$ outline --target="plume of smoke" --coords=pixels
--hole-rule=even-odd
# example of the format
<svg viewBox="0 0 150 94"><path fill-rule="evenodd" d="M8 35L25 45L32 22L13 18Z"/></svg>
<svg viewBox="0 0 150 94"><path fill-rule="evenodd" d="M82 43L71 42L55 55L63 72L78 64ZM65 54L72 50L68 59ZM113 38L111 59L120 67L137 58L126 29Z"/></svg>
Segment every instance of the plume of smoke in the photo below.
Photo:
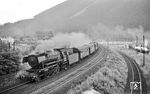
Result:
<svg viewBox="0 0 150 94"><path fill-rule="evenodd" d="M50 40L46 40L40 41L40 44L36 47L35 52L41 52L52 49L57 48L63 48L76 47L83 46L81 45L87 44L91 42L91 40L88 36L83 33L76 33L72 32L74 33L66 33L64 34L60 33L55 36L51 39Z"/></svg>
<svg viewBox="0 0 150 94"><path fill-rule="evenodd" d="M92 33L90 33L93 39L94 38L95 38L103 40L107 40L107 39L116 41L117 40L121 40L125 41L123 40L131 41L136 39L136 36L138 36L139 40L142 40L142 37L144 30L142 26L132 28L128 28L121 25L119 25L112 27L105 25L101 23L98 23L98 24L89 29L89 31L87 31Z"/></svg>
<svg viewBox="0 0 150 94"><path fill-rule="evenodd" d="M31 68L28 63L23 63L25 64L21 63L20 62L19 69L22 70L27 70Z"/></svg>
<svg viewBox="0 0 150 94"><path fill-rule="evenodd" d="M15 77L17 78L22 77L27 75L29 74L25 71L31 68L28 63L21 63L19 65L19 71L16 73ZM22 62L23 56L20 61L21 62Z"/></svg>
<svg viewBox="0 0 150 94"><path fill-rule="evenodd" d="M19 68L20 72L19 70L15 76L17 78L21 77L22 75L22 77L27 75L29 74L25 71L31 68L28 63L22 64L24 63L20 63Z"/></svg>
<svg viewBox="0 0 150 94"><path fill-rule="evenodd" d="M27 74L29 73L24 70L20 70L20 72L19 70L15 76L17 78L22 77L26 77L24 76L29 75Z"/></svg>

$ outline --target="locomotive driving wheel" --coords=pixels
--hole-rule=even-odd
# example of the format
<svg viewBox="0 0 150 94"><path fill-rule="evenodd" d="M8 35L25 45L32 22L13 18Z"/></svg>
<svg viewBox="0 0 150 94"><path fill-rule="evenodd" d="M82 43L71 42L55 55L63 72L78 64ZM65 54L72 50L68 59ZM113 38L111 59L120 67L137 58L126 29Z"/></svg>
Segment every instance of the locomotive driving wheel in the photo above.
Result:
<svg viewBox="0 0 150 94"><path fill-rule="evenodd" d="M65 68L65 70L69 69L70 66L69 63L66 63Z"/></svg>
<svg viewBox="0 0 150 94"><path fill-rule="evenodd" d="M37 75L34 79L35 82L39 82L40 81L40 77L38 76Z"/></svg>
<svg viewBox="0 0 150 94"><path fill-rule="evenodd" d="M54 69L53 71L53 75L59 73L60 72L60 68L58 64L57 64Z"/></svg>

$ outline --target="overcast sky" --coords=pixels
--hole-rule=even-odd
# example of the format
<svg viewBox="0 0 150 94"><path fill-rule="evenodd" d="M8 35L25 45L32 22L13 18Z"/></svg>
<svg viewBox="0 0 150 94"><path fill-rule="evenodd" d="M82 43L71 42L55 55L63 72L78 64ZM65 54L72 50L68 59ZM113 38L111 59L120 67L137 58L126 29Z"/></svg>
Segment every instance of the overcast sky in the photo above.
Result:
<svg viewBox="0 0 150 94"><path fill-rule="evenodd" d="M64 2L62 1L67 1L65 0L0 0L0 24L3 24L9 22L13 22L23 19L31 18L37 14L41 12L58 4Z"/></svg>

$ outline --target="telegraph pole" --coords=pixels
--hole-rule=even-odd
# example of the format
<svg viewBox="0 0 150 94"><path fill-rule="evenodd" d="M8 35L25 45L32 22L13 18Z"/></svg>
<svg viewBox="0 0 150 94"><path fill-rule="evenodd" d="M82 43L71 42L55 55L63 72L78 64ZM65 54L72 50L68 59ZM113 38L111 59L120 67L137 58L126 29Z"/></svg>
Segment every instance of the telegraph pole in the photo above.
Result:
<svg viewBox="0 0 150 94"><path fill-rule="evenodd" d="M136 36L136 47L138 47L138 36ZM137 50L136 53L137 54L138 54Z"/></svg>
<svg viewBox="0 0 150 94"><path fill-rule="evenodd" d="M145 53L143 51L143 63L142 67L146 66L145 65ZM145 36L143 32L143 46L145 49Z"/></svg>
<svg viewBox="0 0 150 94"><path fill-rule="evenodd" d="M138 36L136 36L136 46L138 46Z"/></svg>

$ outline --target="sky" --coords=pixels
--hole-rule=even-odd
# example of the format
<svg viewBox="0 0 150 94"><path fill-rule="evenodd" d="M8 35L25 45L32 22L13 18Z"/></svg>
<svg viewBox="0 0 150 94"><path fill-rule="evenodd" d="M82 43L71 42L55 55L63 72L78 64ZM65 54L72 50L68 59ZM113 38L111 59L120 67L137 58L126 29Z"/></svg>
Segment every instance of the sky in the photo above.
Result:
<svg viewBox="0 0 150 94"><path fill-rule="evenodd" d="M67 0L0 0L0 24L2 24L10 22L14 22L24 19L32 18L39 13L56 5L65 1Z"/></svg>

